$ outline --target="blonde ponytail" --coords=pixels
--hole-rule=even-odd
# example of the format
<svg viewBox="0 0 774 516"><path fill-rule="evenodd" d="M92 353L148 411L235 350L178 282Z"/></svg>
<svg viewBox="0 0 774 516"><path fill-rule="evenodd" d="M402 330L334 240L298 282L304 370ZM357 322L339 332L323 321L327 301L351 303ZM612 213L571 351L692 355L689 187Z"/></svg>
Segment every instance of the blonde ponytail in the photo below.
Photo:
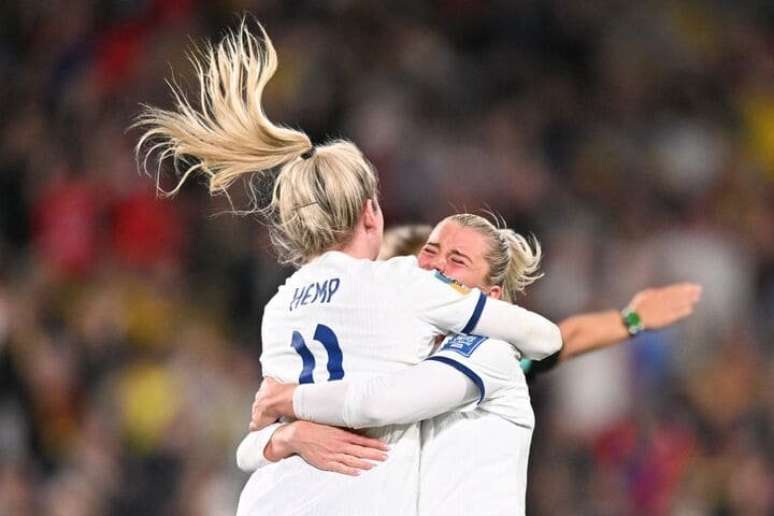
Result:
<svg viewBox="0 0 774 516"><path fill-rule="evenodd" d="M305 133L275 125L266 116L262 107L262 98L265 87L277 69L277 55L269 37L259 24L263 45L250 33L243 21L237 33L231 33L214 48L210 45L190 58L197 76L201 93L198 109L193 107L180 88L170 83L175 102L175 111L146 106L134 125L147 128L136 146L139 154L152 142L143 161L144 165L151 153L158 152L159 162L171 157L176 164L194 156L197 162L184 170L175 188L170 191L159 190L164 195L175 195L191 174L198 171L208 176L210 193L223 192L241 176L267 171L298 157L313 146Z"/></svg>
<svg viewBox="0 0 774 516"><path fill-rule="evenodd" d="M514 302L518 294L524 293L525 288L544 275L538 272L542 256L542 250L538 241L534 236L530 240L510 229L498 229L497 233L507 251L507 263L503 275L502 283L504 295L503 299L510 302Z"/></svg>
<svg viewBox="0 0 774 516"><path fill-rule="evenodd" d="M271 236L282 262L300 265L312 257L343 243L350 237L367 199L377 199L377 181L374 169L353 143L337 141L315 148L306 133L276 125L269 120L262 108L263 91L277 69L277 55L269 37L260 25L261 40L252 35L243 21L238 31L227 35L216 47L209 46L190 58L201 89L199 107L193 107L178 87L171 85L176 107L171 111L148 106L133 125L146 129L137 146L138 159L146 171L149 156L158 156L157 187L162 196L175 195L193 173L206 175L210 194L224 193L237 179L268 175L272 169L280 168L274 185L271 203L259 210L257 206L247 212L257 211L267 218ZM171 158L175 166L185 162L180 178L173 190L165 191L160 186L159 176L162 162Z"/></svg>

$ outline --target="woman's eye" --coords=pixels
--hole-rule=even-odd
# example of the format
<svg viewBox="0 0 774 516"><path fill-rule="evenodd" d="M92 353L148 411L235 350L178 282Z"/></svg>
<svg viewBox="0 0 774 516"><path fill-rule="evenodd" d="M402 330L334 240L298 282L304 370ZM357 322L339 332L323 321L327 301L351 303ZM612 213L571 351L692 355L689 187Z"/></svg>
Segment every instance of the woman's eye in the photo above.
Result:
<svg viewBox="0 0 774 516"><path fill-rule="evenodd" d="M429 248L424 248L423 251L426 254L435 254L434 250L433 250Z"/></svg>
<svg viewBox="0 0 774 516"><path fill-rule="evenodd" d="M451 260L454 264L463 266L466 264L461 259L453 258Z"/></svg>

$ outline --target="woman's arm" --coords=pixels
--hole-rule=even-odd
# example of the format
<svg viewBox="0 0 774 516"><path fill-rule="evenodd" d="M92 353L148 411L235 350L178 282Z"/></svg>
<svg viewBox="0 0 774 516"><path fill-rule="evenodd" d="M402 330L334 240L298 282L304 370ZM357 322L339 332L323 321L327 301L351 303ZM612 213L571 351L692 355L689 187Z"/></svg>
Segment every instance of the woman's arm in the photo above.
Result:
<svg viewBox="0 0 774 516"><path fill-rule="evenodd" d="M257 431L252 431L245 436L240 443L237 449L236 456L237 467L244 472L252 472L272 462L276 462L280 458L272 458L265 452L275 433L280 427L285 426L281 423L274 423Z"/></svg>
<svg viewBox="0 0 774 516"><path fill-rule="evenodd" d="M324 424L354 428L375 427L419 421L452 410L478 399L480 395L479 389L465 375L446 365L433 361L425 361L397 373L379 376L361 381L339 381L316 384L299 385L278 383L269 378L264 379L253 406L253 417L251 428L258 428L285 415Z"/></svg>
<svg viewBox="0 0 774 516"><path fill-rule="evenodd" d="M619 311L611 310L576 315L561 321L558 326L561 332L564 345L561 351L539 362L533 362L527 359L520 361L528 379L553 369L559 363L592 351L612 346L628 340L630 336ZM638 292L627 306L639 315L644 330L657 330L676 323L692 314L695 306L701 296L702 286L691 283L677 283L660 288L651 288Z"/></svg>
<svg viewBox="0 0 774 516"><path fill-rule="evenodd" d="M564 344L559 357L560 362L594 350L607 347L629 339L629 334L619 311L609 310L601 312L582 314L570 317L560 322L559 326ZM691 314L701 295L701 286L691 283L680 283L661 288L646 289L636 294L627 306L638 313L646 330L660 329L680 321Z"/></svg>
<svg viewBox="0 0 774 516"><path fill-rule="evenodd" d="M295 421L290 423L275 423L260 430L250 432L239 445L237 452L237 465L243 472L251 472L267 465L295 455L301 456L306 462L319 469L355 476L362 471L371 469L374 465L371 461L386 461L388 447L377 439L368 438L346 430L304 421Z"/></svg>
<svg viewBox="0 0 774 516"><path fill-rule="evenodd" d="M324 423L356 428L378 427L393 424L404 424L420 421L461 407L480 398L479 388L463 374L445 364L433 361L425 361L397 373L376 377L360 382L332 382L309 388L300 388L294 391L292 409L298 418ZM344 389L328 387L337 384L343 384Z"/></svg>
<svg viewBox="0 0 774 516"><path fill-rule="evenodd" d="M508 342L514 346L520 353L520 358L529 358L535 360L541 360L561 350L563 346L563 335L558 326L542 316L518 306L498 300L489 298L478 320L469 333L486 336L491 338Z"/></svg>
<svg viewBox="0 0 774 516"><path fill-rule="evenodd" d="M265 379L255 399L251 428L259 428L282 415L328 424L358 428L410 423L433 417L491 397L512 378L516 364L515 354L511 346L503 341L489 340L483 337L459 335L449 339L439 353L416 365L395 373L356 381L340 381L304 385L280 384L269 378Z"/></svg>
<svg viewBox="0 0 774 516"><path fill-rule="evenodd" d="M431 324L442 334L457 333L480 335L510 343L519 353L521 357L539 360L559 351L562 346L561 333L557 325L540 315L515 305L486 296L478 289L470 289L437 271L429 271L418 269L413 261L387 275L394 283L396 300L404 305L410 313Z"/></svg>

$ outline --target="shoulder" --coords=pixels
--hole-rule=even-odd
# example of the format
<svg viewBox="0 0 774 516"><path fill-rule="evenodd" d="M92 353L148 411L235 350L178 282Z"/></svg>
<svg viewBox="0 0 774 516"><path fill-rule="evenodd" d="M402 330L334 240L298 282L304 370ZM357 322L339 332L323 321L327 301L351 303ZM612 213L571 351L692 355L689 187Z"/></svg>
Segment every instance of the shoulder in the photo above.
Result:
<svg viewBox="0 0 774 516"><path fill-rule="evenodd" d="M412 256L403 256L401 257L395 257L388 260L384 260L373 262L375 270L379 271L385 274L412 274L423 271L419 268L416 257Z"/></svg>
<svg viewBox="0 0 774 516"><path fill-rule="evenodd" d="M375 262L377 269L385 277L389 278L392 285L404 288L411 288L416 291L423 291L429 294L435 294L447 292L454 292L458 294L466 295L472 291L457 281L436 270L426 270L419 267L416 256L394 257L389 260Z"/></svg>
<svg viewBox="0 0 774 516"><path fill-rule="evenodd" d="M405 293L406 289L417 290L424 290L423 284L432 276L431 272L421 269L417 262L416 257L412 256L397 257L387 260L372 262L373 268L374 281L384 283L386 287L397 292Z"/></svg>
<svg viewBox="0 0 774 516"><path fill-rule="evenodd" d="M504 374L509 374L519 369L518 355L513 346L505 341L474 335L457 334L447 338L442 345L440 351L451 357L458 356Z"/></svg>

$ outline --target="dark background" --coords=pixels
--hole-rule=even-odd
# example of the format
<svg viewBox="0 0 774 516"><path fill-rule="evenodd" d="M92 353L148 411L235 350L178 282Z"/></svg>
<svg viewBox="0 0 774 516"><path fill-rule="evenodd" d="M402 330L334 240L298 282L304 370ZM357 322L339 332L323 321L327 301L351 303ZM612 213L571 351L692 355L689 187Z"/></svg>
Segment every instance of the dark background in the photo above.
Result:
<svg viewBox="0 0 774 516"><path fill-rule="evenodd" d="M140 134L128 129L142 102L170 107L165 77L191 78L185 51L238 25L239 13L250 12L265 25L278 50L280 65L266 96L271 119L307 130L317 144L335 136L353 139L379 168L387 223L432 222L457 210L493 209L518 231L535 233L545 248L545 275L520 302L557 320L580 311L624 306L638 289L682 279L702 282L705 295L694 317L674 330L643 335L623 346L566 364L538 382L532 392L538 418L531 459L528 512L535 515L774 515L774 86L774 4L768 1L432 1L121 1L53 0L0 2L0 515L233 514L245 476L234 468L234 450L245 428L258 379L260 309L288 271L276 265L264 231L254 219L217 214L229 206L192 184L173 200L156 200L153 180L137 173L133 148Z"/></svg>

